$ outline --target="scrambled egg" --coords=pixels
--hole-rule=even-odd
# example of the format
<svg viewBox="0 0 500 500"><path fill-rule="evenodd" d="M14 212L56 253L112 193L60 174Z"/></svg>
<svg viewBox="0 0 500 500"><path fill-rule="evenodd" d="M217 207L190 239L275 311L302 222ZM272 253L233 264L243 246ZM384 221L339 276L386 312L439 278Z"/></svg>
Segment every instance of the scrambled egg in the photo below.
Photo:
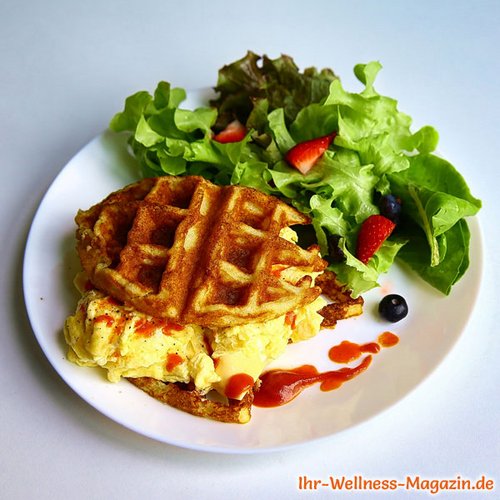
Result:
<svg viewBox="0 0 500 500"><path fill-rule="evenodd" d="M327 303L320 296L313 302L298 310L264 323L256 323L216 329L205 328L195 325L181 325L147 315L120 303L96 290L91 290L84 293L78 304L76 312L65 321L64 334L68 347L68 359L81 366L99 366L105 369L109 380L116 383L122 377L150 377L166 382L193 382L198 391L204 394L214 389L224 396L241 398L259 377L268 363L282 355L289 342L297 342L315 336L319 331L323 317L317 312ZM307 273L297 268L278 268L272 271L284 273L287 280L298 281ZM234 387L228 394L228 383L243 374L250 381L246 387L243 383L235 394ZM286 227L281 236L293 241L297 235Z"/></svg>
<svg viewBox="0 0 500 500"><path fill-rule="evenodd" d="M289 341L295 342L315 336L319 332L322 318L317 311L326 304L321 297L297 311L264 323L256 323L213 330L194 325L183 326L143 314L127 306L118 304L112 298L94 290L85 293L78 304L76 313L66 320L64 334L68 347L68 359L81 366L99 366L107 370L107 378L114 383L122 377L150 377L167 382L193 382L202 394L214 389L225 396L227 383L235 375L245 373L256 381L267 364L282 355ZM244 391L236 397L245 395Z"/></svg>
<svg viewBox="0 0 500 500"><path fill-rule="evenodd" d="M182 326L141 313L130 307L118 304L112 298L94 290L85 293L78 304L76 313L66 320L64 331L65 338L69 347L68 354L69 360L81 366L100 366L106 369L109 381L116 382L122 377L150 377L164 381L189 383L192 379L200 392L206 392L221 378L216 374L213 361L208 352L202 327L192 325Z"/></svg>

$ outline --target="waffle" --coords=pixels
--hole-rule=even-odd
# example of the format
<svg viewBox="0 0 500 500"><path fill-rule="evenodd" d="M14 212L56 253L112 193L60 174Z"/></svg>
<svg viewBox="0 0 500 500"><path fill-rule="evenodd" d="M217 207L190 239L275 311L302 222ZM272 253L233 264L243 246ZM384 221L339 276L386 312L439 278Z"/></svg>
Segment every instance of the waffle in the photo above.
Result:
<svg viewBox="0 0 500 500"><path fill-rule="evenodd" d="M339 320L361 315L363 311L364 299L360 296L356 298L351 298L351 292L344 287L337 279L336 275L330 271L326 271L316 278L316 284L321 287L323 293L331 302L322 308L318 313L323 316L322 328L334 328Z"/></svg>
<svg viewBox="0 0 500 500"><path fill-rule="evenodd" d="M236 186L217 186L198 176L177 177L166 176L142 180L110 195L100 203L77 214L77 249L83 268L97 288L145 313L174 320L181 323L215 327L222 327L269 320L312 302L321 292L308 275L294 284L271 270L273 266L295 266L310 273L321 272L327 264L319 257L319 249L316 245L306 250L280 237L280 230L291 225L310 223L308 217L276 198L246 187Z"/></svg>
<svg viewBox="0 0 500 500"><path fill-rule="evenodd" d="M167 383L148 377L128 378L128 380L137 387L158 401L193 415L226 423L238 423L243 424L249 422L251 418L251 408L253 400L253 392L249 391L241 401L237 400L230 400L226 403L218 401L213 401L193 390L184 387L180 384L172 383Z"/></svg>

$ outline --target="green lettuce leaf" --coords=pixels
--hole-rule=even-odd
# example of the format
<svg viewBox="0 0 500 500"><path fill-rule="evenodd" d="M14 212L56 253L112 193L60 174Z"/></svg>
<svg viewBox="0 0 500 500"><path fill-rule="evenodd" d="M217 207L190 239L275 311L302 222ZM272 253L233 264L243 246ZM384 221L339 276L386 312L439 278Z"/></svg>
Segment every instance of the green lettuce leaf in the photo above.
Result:
<svg viewBox="0 0 500 500"><path fill-rule="evenodd" d="M462 219L439 237L442 242L441 247L446 247L446 258L444 258L436 265L431 267L429 264L429 258L428 243L426 239L425 234L417 229L414 231L408 230L406 233L411 235L411 243L402 248L398 255L398 259L406 264L414 270L419 276L436 289L447 295L451 292L452 287L464 274L469 266L469 251L470 233L466 220Z"/></svg>
<svg viewBox="0 0 500 500"><path fill-rule="evenodd" d="M129 132L131 149L143 168L143 173L147 176L161 175L204 174L210 179L226 184L230 182L235 167L240 161L247 162L253 157L247 147L251 135L237 143L222 144L212 140L212 130L218 115L216 108L201 107L193 110L179 108L186 96L184 89L173 88L166 82L159 82L153 96L143 90L126 99L124 110L116 114L110 122L110 128L117 132Z"/></svg>
<svg viewBox="0 0 500 500"><path fill-rule="evenodd" d="M109 125L112 130L129 134L129 144L145 176L168 175L200 175L217 184L234 184L248 186L279 197L311 217L313 231L302 231L310 242L311 232L329 266L356 296L376 286L381 273L386 273L396 259L404 262L435 288L447 294L468 267L469 233L465 218L477 213L482 203L472 195L464 179L449 162L432 154L438 143L438 135L434 127L424 126L415 132L411 130L412 119L400 111L396 100L378 93L374 84L382 65L378 62L355 65L354 72L364 88L358 93L347 92L332 71L309 68L301 73L291 58L282 56L274 60L248 52L245 57L221 68L215 90L220 94L209 106L192 110L181 108L187 93L161 81L152 95L145 91L137 92L125 100L124 109L113 117ZM402 200L403 217L392 235L365 265L356 258L357 236L364 219L379 212L377 199L390 192ZM286 153L297 143L336 132L334 142L305 176L286 162ZM213 140L213 134L236 118L247 125L247 135L239 142L222 144ZM329 256L332 244L338 245L346 258L340 262Z"/></svg>
<svg viewBox="0 0 500 500"><path fill-rule="evenodd" d="M391 240L386 240L372 258L365 264L358 260L351 252L347 246L345 239L340 239L340 247L346 257L345 262L336 262L330 264L329 269L336 273L338 280L343 283L348 283L353 297L357 297L363 293L375 287L379 286L378 281L380 274L387 272L393 264L398 253L404 246L407 241L401 240L397 241Z"/></svg>
<svg viewBox="0 0 500 500"><path fill-rule="evenodd" d="M412 230L412 234L420 238L420 232L424 234L427 241L427 251L422 254L430 267L434 267L438 265L456 249L444 244L442 239L437 239L449 230L458 222L465 217L475 215L481 207L481 202L472 196L464 179L450 163L435 155L427 154L409 157L410 167L403 172L389 176L392 192L402 200L405 215L421 228L421 231Z"/></svg>
<svg viewBox="0 0 500 500"><path fill-rule="evenodd" d="M246 123L249 128L255 128L259 133L263 133L266 125L265 115L260 114L261 121L256 116L264 108L267 114L275 109L282 108L286 122L290 123L300 110L312 103L319 102L327 95L330 83L337 78L331 69L324 69L320 71L312 67L301 72L291 57L284 55L275 59L271 59L266 56L261 56L249 51L244 57L223 67L219 71L217 84L215 89L220 95L210 103L220 111L216 127L222 129L230 122L236 118L242 123ZM250 118L251 122L247 123Z"/></svg>

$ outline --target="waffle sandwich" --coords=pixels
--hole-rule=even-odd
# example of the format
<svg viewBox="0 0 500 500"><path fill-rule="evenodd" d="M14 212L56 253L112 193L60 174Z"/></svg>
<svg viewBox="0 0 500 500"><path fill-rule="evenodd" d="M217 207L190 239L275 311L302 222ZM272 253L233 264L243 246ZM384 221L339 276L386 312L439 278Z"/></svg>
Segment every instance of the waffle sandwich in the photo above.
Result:
<svg viewBox="0 0 500 500"><path fill-rule="evenodd" d="M318 333L322 322L331 327L337 319L358 313L359 303L354 304L330 274L322 274L326 266L316 245L304 249L297 245L289 226L309 223L309 218L278 199L249 188L237 186L217 186L200 177L179 177L168 176L141 180L113 193L89 209L78 212L76 238L85 283L80 279L81 298L75 314L67 319L64 330L70 360L85 366L101 366L107 369L109 380L116 381L123 377L157 400L191 414L226 422L244 423L249 421L254 389L266 364L280 355L288 343L306 339ZM320 279L336 303L326 305L315 278ZM238 378L238 391L233 387Z"/></svg>
<svg viewBox="0 0 500 500"><path fill-rule="evenodd" d="M234 186L216 186L200 177L167 177L144 179L109 196L105 200L86 211L80 211L77 216L77 249L83 267L94 285L112 296L156 317L168 318L184 324L191 323L205 326L220 327L272 319L313 301L321 292L321 288L311 286L311 279L307 277L297 283L291 283L272 270L272 266L307 268L311 272L321 272L326 265L319 255L318 246L306 250L280 237L280 230L291 225L309 223L308 218L280 200L249 188Z"/></svg>

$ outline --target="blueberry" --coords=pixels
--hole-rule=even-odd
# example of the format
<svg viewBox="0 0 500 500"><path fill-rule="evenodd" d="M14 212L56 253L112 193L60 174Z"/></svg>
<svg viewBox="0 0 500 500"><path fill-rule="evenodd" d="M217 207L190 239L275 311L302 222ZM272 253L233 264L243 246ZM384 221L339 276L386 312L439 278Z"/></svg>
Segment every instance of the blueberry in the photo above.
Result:
<svg viewBox="0 0 500 500"><path fill-rule="evenodd" d="M402 208L400 199L391 194L381 196L378 206L379 206L380 214L384 216L396 224L399 223Z"/></svg>
<svg viewBox="0 0 500 500"><path fill-rule="evenodd" d="M387 320L391 322L397 322L401 320L407 316L408 312L408 306L405 300L402 296L395 294L391 294L384 297L381 301L378 309L381 316Z"/></svg>
<svg viewBox="0 0 500 500"><path fill-rule="evenodd" d="M336 263L344 261L346 257L343 251L339 246L340 236L338 235L329 235L327 239L328 245L328 260L332 263Z"/></svg>

